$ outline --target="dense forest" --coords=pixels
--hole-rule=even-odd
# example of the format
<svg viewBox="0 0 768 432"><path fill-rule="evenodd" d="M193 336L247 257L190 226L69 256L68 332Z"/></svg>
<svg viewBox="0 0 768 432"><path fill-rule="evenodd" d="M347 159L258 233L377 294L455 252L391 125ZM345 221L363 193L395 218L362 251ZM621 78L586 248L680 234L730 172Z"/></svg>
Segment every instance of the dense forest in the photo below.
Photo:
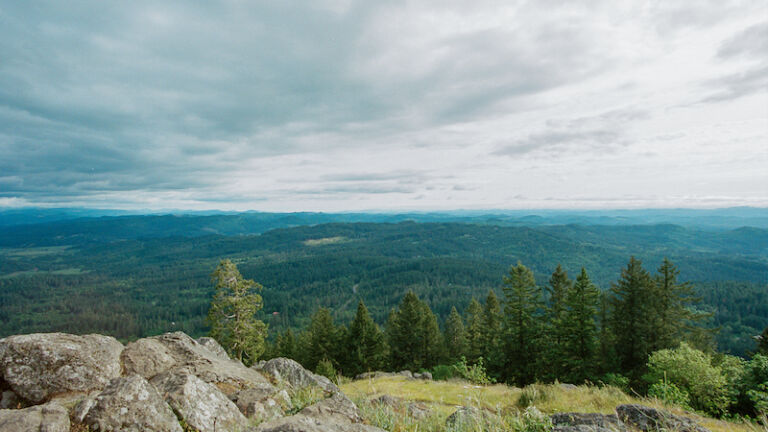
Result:
<svg viewBox="0 0 768 432"><path fill-rule="evenodd" d="M544 287L557 264L570 274L578 274L583 265L601 292L608 291L631 255L655 268L667 257L679 266L681 281L689 281L702 301L695 307L710 314L705 325L719 329L716 338L719 350L743 356L753 347L753 339L768 323L768 230L753 228L709 230L671 225L569 225L499 226L484 219L481 223L442 222L438 223L332 223L271 229L259 234L235 235L208 234L211 220L219 224L234 224L243 217L221 215L193 217L156 216L78 219L3 228L0 253L0 336L35 331L101 332L126 340L177 329L199 336L209 331L205 318L214 289L209 277L221 258L230 258L245 276L264 285L262 319L269 325L271 338L291 327L295 332L309 325L313 313L320 307L329 308L334 319L344 323L354 317L359 299L364 301L374 321L383 326L391 309L411 290L428 304L442 324L454 308L465 311L473 298L481 299L492 289L499 292L509 266L520 261L533 271L535 283ZM258 216L263 220L271 218L279 225L289 216ZM291 224L314 218L301 214L292 216ZM189 236L182 235L189 226L197 226ZM163 219L163 224L154 224L153 218ZM266 222L260 230L273 226Z"/></svg>

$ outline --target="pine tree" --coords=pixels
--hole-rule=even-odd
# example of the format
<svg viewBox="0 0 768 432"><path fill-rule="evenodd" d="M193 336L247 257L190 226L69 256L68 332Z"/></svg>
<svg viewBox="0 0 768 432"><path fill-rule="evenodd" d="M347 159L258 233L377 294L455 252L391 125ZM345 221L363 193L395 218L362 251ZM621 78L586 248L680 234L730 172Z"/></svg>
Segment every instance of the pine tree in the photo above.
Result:
<svg viewBox="0 0 768 432"><path fill-rule="evenodd" d="M574 285L568 292L564 300L565 306L563 323L564 333L563 348L564 346L563 356L566 367L566 372L563 376L567 381L581 383L589 379L594 379L596 358L598 348L596 320L600 293L596 286L590 280L586 271L583 267Z"/></svg>
<svg viewBox="0 0 768 432"><path fill-rule="evenodd" d="M757 337L757 343L758 341L756 353L761 354L768 357L768 326L763 330L762 334Z"/></svg>
<svg viewBox="0 0 768 432"><path fill-rule="evenodd" d="M275 348L274 357L283 357L293 359L295 359L297 354L296 349L296 339L291 329L289 327L286 331L278 335L275 342Z"/></svg>
<svg viewBox="0 0 768 432"><path fill-rule="evenodd" d="M466 311L466 326L467 352L467 359L472 364L477 363L478 359L483 356L483 331L483 309L479 302L473 296Z"/></svg>
<svg viewBox="0 0 768 432"><path fill-rule="evenodd" d="M679 271L666 257L657 272L652 300L651 314L649 318L651 325L650 351L677 347L689 332L693 330L691 324L704 318L708 314L698 313L692 310L690 306L701 300L696 296L692 285L688 283L677 283Z"/></svg>
<svg viewBox="0 0 768 432"><path fill-rule="evenodd" d="M417 370L430 367L438 363L442 353L442 341L436 318L427 305L419 300L413 292L409 291L403 298L396 313L392 316L387 329L388 336L390 341L391 363L392 369L402 369Z"/></svg>
<svg viewBox="0 0 768 432"><path fill-rule="evenodd" d="M503 279L505 296L504 309L504 350L505 360L503 377L508 381L521 386L534 382L536 378L536 360L540 352L540 330L541 306L540 291L535 282L533 272L519 262L516 266L512 266L509 271L509 275Z"/></svg>
<svg viewBox="0 0 768 432"><path fill-rule="evenodd" d="M311 370L315 370L321 360L327 359L336 365L338 365L337 335L337 330L334 324L330 309L321 307L313 315L308 330L308 350L306 358L306 367Z"/></svg>
<svg viewBox="0 0 768 432"><path fill-rule="evenodd" d="M482 339L482 345L483 349L482 354L489 374L498 380L502 377L504 358L502 347L502 335L503 317L499 300L493 290L489 290L489 292L485 302L483 314Z"/></svg>
<svg viewBox="0 0 768 432"><path fill-rule="evenodd" d="M383 369L386 365L387 349L383 334L370 316L367 308L361 299L358 305L356 316L350 324L347 337L350 356L350 360L347 364L345 372L349 371L350 373L355 375L364 372L379 370Z"/></svg>
<svg viewBox="0 0 768 432"><path fill-rule="evenodd" d="M611 286L611 291L613 296L611 304L612 313L611 324L614 336L617 359L622 372L628 373L632 384L639 384L650 350L651 333L652 328L648 318L652 313L651 308L654 289L654 283L649 273L642 266L641 262L632 256L627 266L623 271L619 280Z"/></svg>
<svg viewBox="0 0 768 432"><path fill-rule="evenodd" d="M546 320L544 337L545 341L544 365L542 369L546 372L545 376L550 379L561 378L566 365L564 363L565 359L564 355L565 343L568 333L565 325L566 299L573 284L569 278L566 271L559 265L550 277L547 289L549 296L549 304L546 313Z"/></svg>
<svg viewBox="0 0 768 432"><path fill-rule="evenodd" d="M444 338L447 352L447 360L452 364L464 357L466 357L467 349L467 339L463 321L455 307L452 307L451 311L446 321L445 326Z"/></svg>
<svg viewBox="0 0 768 432"><path fill-rule="evenodd" d="M207 319L211 327L210 335L220 343L228 352L231 356L249 364L255 361L264 351L267 332L267 325L256 318L256 314L263 306L262 298L257 292L263 289L261 285L251 280L244 279L233 262L227 259L221 261L211 276L212 280L215 285L215 294L210 306Z"/></svg>
<svg viewBox="0 0 768 432"><path fill-rule="evenodd" d="M615 339L611 327L611 322L612 314L610 308L611 298L607 292L600 292L598 301L599 341L599 353L600 361L596 363L599 367L599 373L604 374L618 371L618 364L616 360Z"/></svg>

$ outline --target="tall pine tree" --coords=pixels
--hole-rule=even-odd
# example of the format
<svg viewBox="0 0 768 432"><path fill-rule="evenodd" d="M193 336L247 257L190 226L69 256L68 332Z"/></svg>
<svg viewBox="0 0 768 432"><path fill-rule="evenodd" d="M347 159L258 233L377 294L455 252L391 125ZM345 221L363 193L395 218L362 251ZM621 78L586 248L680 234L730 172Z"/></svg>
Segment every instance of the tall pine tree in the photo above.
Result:
<svg viewBox="0 0 768 432"><path fill-rule="evenodd" d="M355 375L364 372L380 370L386 366L387 348L383 334L370 316L368 310L361 299L358 305L356 316L350 325L347 336L348 340L349 358L345 371Z"/></svg>
<svg viewBox="0 0 768 432"><path fill-rule="evenodd" d="M473 364L477 362L479 358L483 356L483 314L483 310L481 305L473 296L465 312L466 316L466 322L467 356L468 361Z"/></svg>
<svg viewBox="0 0 768 432"><path fill-rule="evenodd" d="M502 345L502 339L503 317L499 300L493 290L489 290L484 306L483 314L482 337L482 353L488 373L496 379L500 379L502 375L504 360Z"/></svg>
<svg viewBox="0 0 768 432"><path fill-rule="evenodd" d="M543 354L545 377L549 380L561 378L566 366L564 354L565 342L568 335L568 330L565 325L566 299L573 284L566 272L560 264L550 277L547 289L549 296L549 302L546 313L546 323L544 327L544 342L545 350Z"/></svg>
<svg viewBox="0 0 768 432"><path fill-rule="evenodd" d="M563 324L565 330L562 343L564 350L563 355L565 370L561 378L571 382L581 383L587 380L594 380L596 371L596 356L598 351L597 330L596 322L600 293L596 286L592 283L585 269L583 267L574 285L568 292L564 300L565 306Z"/></svg>
<svg viewBox="0 0 768 432"><path fill-rule="evenodd" d="M334 367L338 367L338 356L339 354L337 336L337 329L334 324L330 309L321 307L312 316L308 331L308 344L306 356L306 363L304 366L311 370L315 370L320 361L325 359L329 360L333 363Z"/></svg>
<svg viewBox="0 0 768 432"><path fill-rule="evenodd" d="M466 357L467 349L467 341L465 329L462 319L455 307L452 307L450 314L446 320L445 327L444 338L447 354L447 359L450 363L454 363L464 357Z"/></svg>
<svg viewBox="0 0 768 432"><path fill-rule="evenodd" d="M612 312L611 323L612 331L615 338L615 347L617 358L621 371L628 374L631 384L639 384L651 349L651 335L652 327L649 318L652 314L651 306L653 301L652 296L654 292L654 282L648 271L644 269L640 260L632 256L627 266L623 269L619 280L611 286L612 295L611 308Z"/></svg>
<svg viewBox="0 0 768 432"><path fill-rule="evenodd" d="M415 293L409 291L402 299L398 309L394 314L390 314L387 331L390 343L391 365L392 369L403 369L416 370L432 367L440 361L442 352L442 340L436 317L427 305L419 300Z"/></svg>
<svg viewBox="0 0 768 432"><path fill-rule="evenodd" d="M506 381L515 383L520 386L534 382L536 378L537 360L541 350L540 344L541 330L541 296L532 271L519 262L516 266L512 266L509 271L509 275L504 278L504 293L505 297L504 306L504 351L505 359L503 375Z"/></svg>

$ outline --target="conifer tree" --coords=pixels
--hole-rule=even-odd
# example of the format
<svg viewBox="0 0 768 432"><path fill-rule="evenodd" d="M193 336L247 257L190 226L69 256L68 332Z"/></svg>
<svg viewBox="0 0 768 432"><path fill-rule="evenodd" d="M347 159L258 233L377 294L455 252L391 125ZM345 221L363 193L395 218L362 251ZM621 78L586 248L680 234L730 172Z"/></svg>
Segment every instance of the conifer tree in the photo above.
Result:
<svg viewBox="0 0 768 432"><path fill-rule="evenodd" d="M483 356L483 310L481 305L473 296L466 311L466 322L467 358L471 364L475 364L479 358Z"/></svg>
<svg viewBox="0 0 768 432"><path fill-rule="evenodd" d="M563 324L564 330L562 343L564 349L563 356L566 367L566 372L563 376L567 381L581 383L588 379L594 379L596 358L598 348L596 319L600 294L598 289L591 281L583 266L574 286L568 291L564 300L565 306Z"/></svg>
<svg viewBox="0 0 768 432"><path fill-rule="evenodd" d="M211 276L212 281L215 285L215 294L210 306L207 319L211 327L210 336L217 340L227 351L229 355L248 364L252 363L264 352L267 329L267 325L256 318L256 314L263 306L262 298L257 292L263 289L261 285L251 280L244 279L233 262L226 259L221 261Z"/></svg>
<svg viewBox="0 0 768 432"><path fill-rule="evenodd" d="M691 324L704 318L706 314L694 312L690 307L701 300L696 296L692 285L688 283L679 283L677 279L679 271L672 262L665 258L658 270L652 295L652 305L649 318L651 326L650 335L650 351L677 347L681 341L685 338L685 334L692 330Z"/></svg>
<svg viewBox="0 0 768 432"><path fill-rule="evenodd" d="M387 347L384 339L384 335L372 319L363 301L360 300L358 306L356 315L349 327L347 338L350 352L350 360L347 364L346 370L355 375L364 372L379 370L385 368L387 353Z"/></svg>
<svg viewBox="0 0 768 432"><path fill-rule="evenodd" d="M628 373L632 384L639 383L650 351L651 329L651 324L648 319L652 314L651 307L654 288L654 282L647 270L644 269L640 260L632 256L627 266L623 269L619 280L612 285L611 290L613 296L611 304L612 314L611 323L615 344L617 359L622 372Z"/></svg>
<svg viewBox="0 0 768 432"><path fill-rule="evenodd" d="M423 363L418 367L414 367L414 371L424 368L430 368L440 363L443 359L445 355L445 347L443 339L436 316L426 302L420 301L420 305L422 316L421 327L421 331L423 335Z"/></svg>
<svg viewBox="0 0 768 432"><path fill-rule="evenodd" d="M334 324L330 309L321 307L313 315L308 330L308 343L306 361L305 367L311 370L315 370L321 360L327 359L338 366L337 334L337 330Z"/></svg>
<svg viewBox="0 0 768 432"><path fill-rule="evenodd" d="M599 343L599 353L600 361L596 363L599 367L599 373L602 374L618 371L618 363L616 359L615 343L615 339L612 332L611 323L612 314L610 310L611 298L607 292L600 292L598 301Z"/></svg>
<svg viewBox="0 0 768 432"><path fill-rule="evenodd" d="M275 343L275 348L274 357L283 357L293 359L295 359L297 355L296 348L296 339L291 329L289 327L287 330L277 336Z"/></svg>
<svg viewBox="0 0 768 432"><path fill-rule="evenodd" d="M543 370L547 372L547 379L561 378L565 366L565 359L564 352L566 339L568 335L568 330L565 325L566 299L573 284L566 272L559 263L550 278L547 289L549 296L549 302L546 313L546 320L544 336L544 344L545 348Z"/></svg>
<svg viewBox="0 0 768 432"><path fill-rule="evenodd" d="M506 380L521 386L534 382L536 378L536 360L540 352L541 319L541 296L532 271L519 262L516 266L512 266L503 281L505 298L504 305L504 351L505 359L503 375Z"/></svg>
<svg viewBox="0 0 768 432"><path fill-rule="evenodd" d="M409 291L403 298L396 313L391 318L387 330L390 341L391 360L393 369L402 369L417 370L430 367L438 363L442 352L442 341L436 318L427 305L419 300L415 293Z"/></svg>
<svg viewBox="0 0 768 432"><path fill-rule="evenodd" d="M502 335L503 317L499 300L493 290L489 290L489 292L485 302L483 314L482 339L482 354L489 374L498 379L502 377L503 362Z"/></svg>
<svg viewBox="0 0 768 432"><path fill-rule="evenodd" d="M444 337L447 353L447 360L452 364L464 357L466 357L467 347L467 341L465 329L462 319L455 307L452 307L450 314L446 320L445 327Z"/></svg>
<svg viewBox="0 0 768 432"><path fill-rule="evenodd" d="M757 343L758 341L757 347L756 354L760 354L768 357L768 326L763 330L762 334L757 337Z"/></svg>

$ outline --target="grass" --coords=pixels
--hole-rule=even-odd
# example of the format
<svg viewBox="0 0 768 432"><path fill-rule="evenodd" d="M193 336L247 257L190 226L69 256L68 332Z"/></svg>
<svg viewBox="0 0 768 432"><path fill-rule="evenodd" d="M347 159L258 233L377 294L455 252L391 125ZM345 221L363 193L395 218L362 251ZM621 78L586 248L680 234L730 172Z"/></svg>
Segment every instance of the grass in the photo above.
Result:
<svg viewBox="0 0 768 432"><path fill-rule="evenodd" d="M609 386L602 387L584 385L569 389L556 384L535 384L522 389L501 385L478 386L462 380L436 381L410 380L404 377L394 376L341 383L341 389L360 406L363 416L369 423L387 430L397 432L459 430L463 431L486 430L504 430L534 432L547 430L546 421L536 416L537 411L547 415L559 412L613 413L617 405L633 403L664 409L676 414L691 417L712 432L766 432L768 429L756 424L742 421L723 421L688 412L679 407L667 405L658 400L629 396L617 388ZM384 394L394 396L409 402L422 402L432 410L432 414L425 419L417 420L404 415L403 407L395 408L370 404L370 400ZM445 419L460 406L468 406L481 409L490 415L485 424L451 429L445 427Z"/></svg>

